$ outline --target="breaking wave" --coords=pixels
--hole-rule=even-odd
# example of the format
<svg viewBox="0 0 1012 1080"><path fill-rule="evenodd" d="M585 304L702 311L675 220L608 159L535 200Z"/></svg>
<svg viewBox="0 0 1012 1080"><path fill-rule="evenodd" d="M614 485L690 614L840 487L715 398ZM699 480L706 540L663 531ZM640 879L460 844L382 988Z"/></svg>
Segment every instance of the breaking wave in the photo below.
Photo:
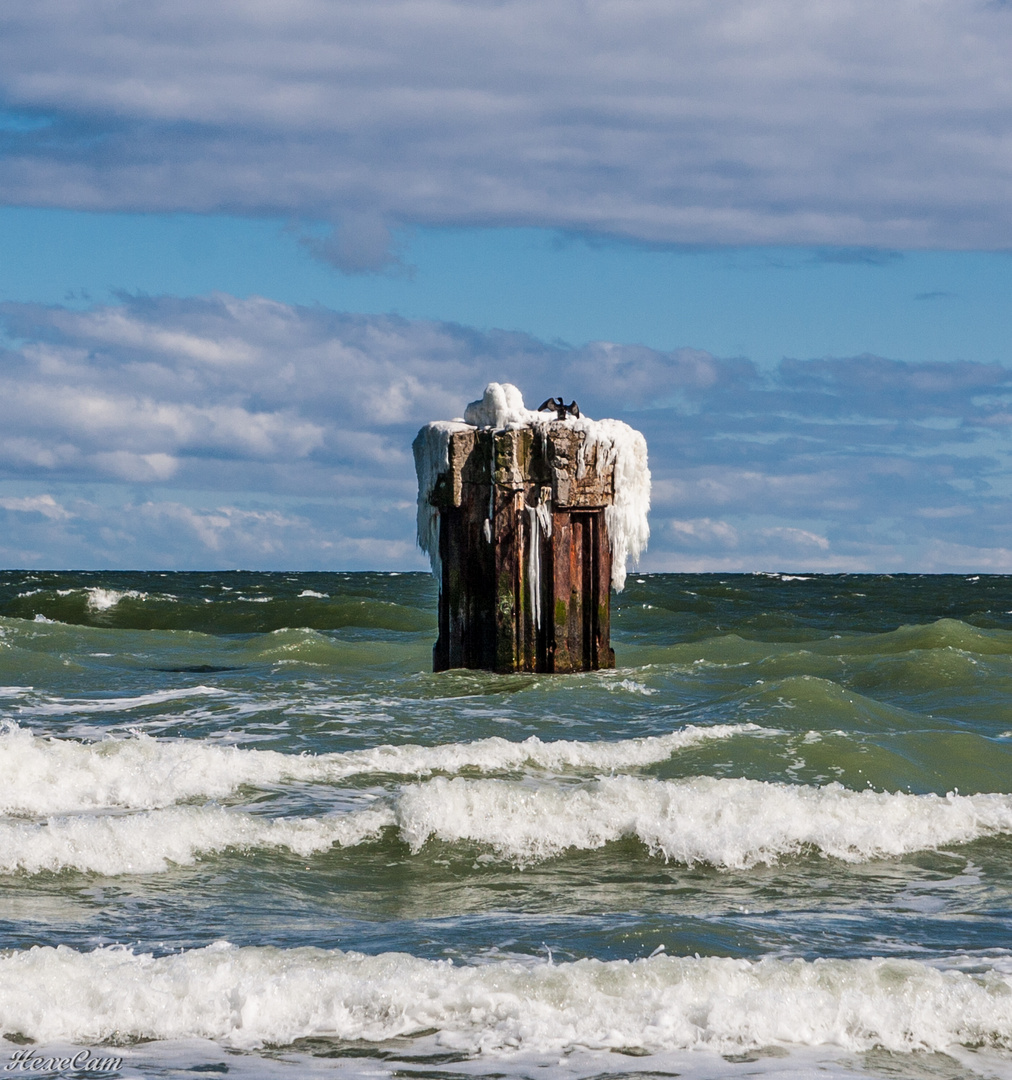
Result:
<svg viewBox="0 0 1012 1080"><path fill-rule="evenodd" d="M368 796L368 807L318 818L274 817L215 807L178 807L134 813L53 817L45 822L0 822L0 871L34 873L69 869L110 875L157 872L229 849L282 848L306 856L337 846L351 847L377 841L386 829L416 855L431 841L479 846L498 859L521 866L576 851L594 851L626 838L640 841L652 855L683 864L708 864L721 869L740 869L813 853L851 863L886 858L1012 833L1012 796L995 794L936 796L849 790L837 784L820 787L702 777L674 782L617 776L589 782L437 779L406 786L388 797Z"/></svg>
<svg viewBox="0 0 1012 1080"><path fill-rule="evenodd" d="M608 742L544 741L534 737L515 743L499 737L428 747L416 745L382 745L363 750L303 756L214 745L196 740L158 740L146 735L91 743L35 736L31 731L11 723L0 729L0 769L6 780L0 792L0 812L42 815L108 807L151 809L198 797L221 798L244 786L255 787L287 781L332 782L363 775L421 776L470 770L489 773L520 769L613 771L662 762L679 750L711 741L763 732L753 723L704 727L691 725L665 735ZM215 693L207 687L178 693Z"/></svg>
<svg viewBox="0 0 1012 1080"><path fill-rule="evenodd" d="M67 624L145 630L192 630L217 634L262 633L288 627L309 627L323 630L344 627L358 627L399 632L429 631L433 625L431 610L370 595L330 595L322 591L305 589L295 594L289 585L282 595L262 594L251 581L251 594L235 588L204 586L211 592L194 591L192 578L201 575L173 575L171 580L178 592L162 592L95 585L79 585L70 588L38 587L26 589L0 600L0 615L18 619L53 621Z"/></svg>
<svg viewBox="0 0 1012 1080"><path fill-rule="evenodd" d="M170 864L191 865L202 855L219 853L229 849L280 848L305 856L334 847L357 844L376 837L394 818L389 809L364 810L328 818L271 818L214 807L193 807L144 812L130 815L81 816L49 819L46 823L0 822L0 872L32 874L70 870L107 875L157 873L166 871Z"/></svg>
<svg viewBox="0 0 1012 1080"><path fill-rule="evenodd" d="M403 1036L430 1035L439 1047L467 1053L562 1052L575 1048L657 1052L676 1049L706 1049L724 1053L765 1046L835 1046L855 1052L879 1046L894 1051L941 1050L954 1045L1012 1046L1012 980L993 969L977 975L896 959L803 960L655 957L633 961L584 959L568 963L510 961L460 965L397 953L374 955L307 948L236 947L221 941L206 948L158 957L112 946L82 953L66 947L37 947L0 956L0 1022L4 1030L40 1041L96 1042L100 1040L209 1038L243 1049L316 1037L377 1043Z"/></svg>
<svg viewBox="0 0 1012 1080"><path fill-rule="evenodd" d="M1012 833L1012 796L1000 794L955 795L916 795L850 790L835 783L820 787L738 779L695 778L676 782L614 776L583 785L530 784L493 780L436 779L406 788L397 799L397 820L402 838L416 851L429 839L478 842L504 857L521 863L555 857L569 849L592 850L624 838L638 838L652 853L682 864L705 863L724 868L744 868L811 851L853 863L972 841L984 836Z"/></svg>

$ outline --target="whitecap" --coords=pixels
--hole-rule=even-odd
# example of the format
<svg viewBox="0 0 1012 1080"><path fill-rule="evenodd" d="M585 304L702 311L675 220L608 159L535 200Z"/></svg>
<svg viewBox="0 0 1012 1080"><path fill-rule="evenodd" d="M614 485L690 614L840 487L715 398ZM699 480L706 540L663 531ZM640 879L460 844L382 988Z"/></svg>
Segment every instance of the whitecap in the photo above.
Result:
<svg viewBox="0 0 1012 1080"><path fill-rule="evenodd" d="M38 1041L211 1039L238 1049L290 1044L299 1038L322 1037L374 1044L430 1032L443 1050L494 1056L592 1049L659 1053L673 1049L733 1053L761 1047L837 1047L854 1053L877 1047L893 1052L942 1051L954 1046L1012 1046L1012 979L992 970L978 976L900 959L800 960L657 956L631 961L586 959L561 963L508 960L469 964L429 960L401 953L365 954L312 948L237 947L219 941L208 947L157 957L114 946L83 953L67 947L36 947L0 956L0 1015L6 1028Z"/></svg>
<svg viewBox="0 0 1012 1080"><path fill-rule="evenodd" d="M0 822L0 874L75 871L110 875L162 873L172 864L191 865L202 855L220 853L230 849L287 849L304 857L337 846L355 845L377 837L382 829L394 822L390 809L382 806L324 818L274 818L215 807L186 807L119 815L55 817L43 823Z"/></svg>
<svg viewBox="0 0 1012 1080"><path fill-rule="evenodd" d="M43 701L22 708L22 712L29 712L42 715L114 712L125 711L140 707L165 703L194 697L226 695L227 691L214 687L201 685L194 687L160 691L129 697L95 698L60 698Z"/></svg>
<svg viewBox="0 0 1012 1080"><path fill-rule="evenodd" d="M244 786L262 786L285 782L333 782L361 775L422 776L471 770L488 773L522 769L611 771L646 766L669 759L675 752L711 741L764 733L755 724L688 726L668 734L609 742L543 741L534 736L516 743L497 736L471 742L435 746L391 745L313 756L222 746L199 740L159 740L147 735L93 742L37 737L28 729L9 722L0 727L0 769L6 780L0 788L0 812L42 814L111 807L144 809L165 806L196 797L222 798ZM193 694L224 694L208 686L105 701L45 703L31 708L33 712L89 712L119 710L184 698Z"/></svg>
<svg viewBox="0 0 1012 1080"><path fill-rule="evenodd" d="M96 612L103 612L111 609L125 599L147 599L149 594L135 590L118 590L99 587L91 587L85 590L88 596L86 605L89 610Z"/></svg>
<svg viewBox="0 0 1012 1080"><path fill-rule="evenodd" d="M556 857L569 850L591 851L623 838L638 838L653 854L685 864L705 863L724 868L746 868L813 851L848 862L885 858L967 842L989 835L1012 833L1012 794L940 795L852 791L837 783L820 786L702 777L667 782L621 775L582 784L569 784L438 778L403 789L397 800L397 822L401 835L416 852L431 838L449 842L470 841L488 846L502 858L522 863Z"/></svg>
<svg viewBox="0 0 1012 1080"><path fill-rule="evenodd" d="M707 778L664 782L625 776L586 782L437 779L407 786L376 802L371 799L369 808L321 818L269 818L213 807L190 807L125 814L91 814L50 818L46 823L0 822L0 872L72 869L112 874L161 871L173 863L190 863L200 853L216 853L231 847L284 847L302 853L375 841L381 829L392 828L415 855L431 841L477 844L501 860L524 865L578 851L593 851L623 839L637 839L655 856L689 865L704 863L723 869L743 869L813 852L850 863L898 856L1012 832L1012 795L936 796L849 790L833 782L825 787Z"/></svg>

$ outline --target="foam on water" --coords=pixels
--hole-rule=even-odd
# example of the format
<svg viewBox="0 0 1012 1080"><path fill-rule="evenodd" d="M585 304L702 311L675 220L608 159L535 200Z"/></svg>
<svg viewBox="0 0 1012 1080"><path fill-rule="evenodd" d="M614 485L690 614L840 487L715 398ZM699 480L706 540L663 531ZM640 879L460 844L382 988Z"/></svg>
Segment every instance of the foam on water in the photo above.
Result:
<svg viewBox="0 0 1012 1080"><path fill-rule="evenodd" d="M666 782L628 777L606 778L591 782L467 780L457 777L409 785L360 809L321 818L273 818L215 807L185 807L135 813L54 817L44 823L0 822L0 873L75 870L108 874L152 873L231 848L286 848L301 854L374 841L389 828L416 854L431 840L482 845L502 859L521 865L577 851L595 850L627 837L639 840L656 856L686 864L706 863L719 868L745 868L812 851L850 863L897 856L1012 832L1012 795L945 796L855 792L834 784L824 787L706 778Z"/></svg>
<svg viewBox="0 0 1012 1080"><path fill-rule="evenodd" d="M746 1048L836 1046L844 1049L943 1050L954 1045L1012 1046L1012 981L995 971L972 975L899 959L799 960L659 957L605 962L589 959L560 964L508 961L463 966L396 953L374 955L307 948L234 947L224 942L203 949L159 957L114 947L82 953L66 947L37 947L0 956L0 1026L34 1040L89 1042L104 1040L206 1038L244 1049L316 1036L374 1043L429 1032L443 1049L490 1055L596 1048L656 1053L680 1048L736 1053Z"/></svg>
<svg viewBox="0 0 1012 1080"><path fill-rule="evenodd" d="M219 696L227 695L228 691L214 687L200 685L192 688L157 691L142 695L121 697L84 699L64 698L54 700L25 703L19 706L19 711L41 715L55 715L85 713L99 713L128 711L136 708L183 700L194 697ZM7 731L5 726L0 730Z"/></svg>
<svg viewBox="0 0 1012 1080"><path fill-rule="evenodd" d="M128 590L120 591L112 589L97 587L92 587L85 590L88 596L87 607L91 610L97 612L107 611L114 607L124 599L146 599L149 594L135 590Z"/></svg>
<svg viewBox="0 0 1012 1080"><path fill-rule="evenodd" d="M6 780L0 788L0 812L42 815L114 807L145 809L161 807L196 797L223 797L244 786L258 787L286 781L331 782L361 775L425 776L436 772L455 773L467 769L490 772L520 769L613 771L665 761L677 751L710 741L763 733L756 724L689 726L666 735L607 742L543 741L535 737L516 743L499 737L432 747L381 745L365 750L309 756L222 746L195 739L159 740L146 735L92 742L37 737L29 730L10 723L0 728L0 769Z"/></svg>
<svg viewBox="0 0 1012 1080"><path fill-rule="evenodd" d="M835 783L820 787L738 779L700 777L674 782L619 776L578 785L437 778L425 784L407 787L398 797L397 816L401 836L417 851L431 838L451 842L465 840L486 845L502 857L522 863L557 856L569 849L592 850L626 837L637 838L655 854L686 864L704 863L727 868L745 868L809 851L851 862L895 856L1012 832L1012 796L1000 794L950 795L915 795L849 790Z"/></svg>
<svg viewBox="0 0 1012 1080"><path fill-rule="evenodd" d="M82 816L51 819L44 823L0 822L0 873L36 873L70 870L111 875L165 872L170 864L191 865L202 854L220 853L228 849L283 848L305 856L337 846L351 846L375 837L394 820L389 808L368 809L328 818L271 818L214 807L185 807L123 815Z"/></svg>

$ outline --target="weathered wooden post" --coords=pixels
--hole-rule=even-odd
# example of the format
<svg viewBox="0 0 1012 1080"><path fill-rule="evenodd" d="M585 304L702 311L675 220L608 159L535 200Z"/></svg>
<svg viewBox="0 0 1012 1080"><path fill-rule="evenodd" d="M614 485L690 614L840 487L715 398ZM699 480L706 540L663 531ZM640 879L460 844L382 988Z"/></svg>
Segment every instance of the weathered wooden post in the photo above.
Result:
<svg viewBox="0 0 1012 1080"><path fill-rule="evenodd" d="M498 671L567 672L613 667L615 662L610 643L610 589L624 587L626 558L637 558L647 542L650 479L643 436L618 420L592 421L562 407L552 413L528 410L514 385L491 383L480 401L469 404L462 420L432 423L421 429L413 445L418 477L418 541L429 556L439 584L439 635L433 651L434 671L460 667Z"/></svg>

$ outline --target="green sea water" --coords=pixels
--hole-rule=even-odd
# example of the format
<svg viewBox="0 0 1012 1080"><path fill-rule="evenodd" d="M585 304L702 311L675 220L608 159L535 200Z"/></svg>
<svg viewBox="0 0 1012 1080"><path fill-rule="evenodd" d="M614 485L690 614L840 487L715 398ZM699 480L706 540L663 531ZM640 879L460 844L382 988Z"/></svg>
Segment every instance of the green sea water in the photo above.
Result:
<svg viewBox="0 0 1012 1080"><path fill-rule="evenodd" d="M417 574L90 573L0 572L0 947L0 1034L16 1047L120 1046L123 1075L183 1075L197 1067L268 1076L340 1071L363 1075L747 1075L1012 1076L1012 576L632 575L612 610L616 670L568 676L431 673L436 597L433 579Z"/></svg>

